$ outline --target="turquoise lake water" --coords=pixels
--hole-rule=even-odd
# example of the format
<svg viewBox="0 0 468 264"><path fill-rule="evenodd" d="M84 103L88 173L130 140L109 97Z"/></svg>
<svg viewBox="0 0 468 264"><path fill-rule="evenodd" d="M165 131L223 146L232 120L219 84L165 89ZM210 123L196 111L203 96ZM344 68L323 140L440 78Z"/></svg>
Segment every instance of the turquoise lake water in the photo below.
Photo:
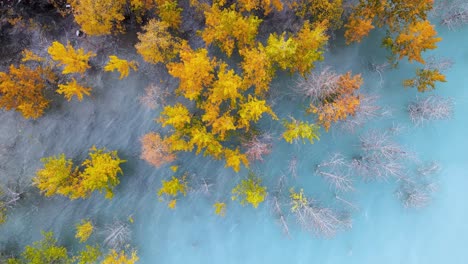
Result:
<svg viewBox="0 0 468 264"><path fill-rule="evenodd" d="M247 170L243 169L239 174L224 168L224 163L190 153L181 154L176 162L181 171L212 183L210 194L192 193L179 199L176 210L171 210L155 195L162 181L173 174L167 166L157 170L139 158L140 147L139 138L150 131L163 131L153 120L161 109L150 110L142 106L138 100L148 82L136 74L123 81L117 81L117 74L106 74L100 79L90 80L94 83L93 97L80 102L57 101L42 119L35 121L23 120L18 113L0 112L0 143L11 150L1 152L2 165L0 171L4 181L18 179L29 181L40 166L40 158L63 153L77 160L83 159L92 145L119 151L119 155L129 161L123 165L124 174L112 200L105 200L102 194L96 194L87 200L70 201L61 197L43 198L35 191L9 215L9 221L0 228L0 250L16 252L41 237L40 230L53 230L60 242L73 250L81 248L74 240L74 226L83 218L90 218L98 228L118 220L125 222L131 215L132 247L137 249L141 263L175 264L180 263L258 263L282 263L411 264L468 263L468 209L466 203L468 199L468 139L468 93L465 87L468 82L468 28L451 31L439 26L438 31L442 39L437 50L424 54L450 58L456 63L446 72L447 82L437 85L436 90L422 94L413 89L406 89L401 85L403 80L412 76L416 65L402 62L397 69L385 71L381 86L379 75L368 68L368 62L384 63L386 54L380 46L381 33L375 32L359 45L345 46L339 39L331 46L319 68L328 65L338 72L362 73L364 80L362 92L379 96L379 106L392 110L392 115L374 119L354 133L346 132L334 125L328 133L321 131L321 140L313 144L290 145L279 139L282 132L281 124L262 119L262 128L274 134L273 152L262 162L252 164L251 168L263 181L269 192L274 190L283 175L288 187L303 188L306 194L328 206L349 210L352 217L352 228L340 231L334 238L318 237L301 229L290 212L284 210L289 225L290 237L284 234L268 203L262 203L257 210L230 200L230 191L240 180L247 177ZM428 207L417 209L405 208L395 194L399 184L394 178L383 181L364 181L358 177L354 177L355 191L338 195L357 206L352 208L336 199L335 194L324 180L314 173L317 164L333 153L340 152L349 159L359 154L359 136L370 130L384 132L396 125L403 127L403 131L394 137L397 142L414 153L422 163L437 161L443 168L436 178L438 189ZM453 98L455 106L453 119L431 122L419 127L412 124L406 111L407 105L418 97L424 97L432 94ZM281 119L291 115L298 119L312 120L310 116L303 116L305 102L291 91L298 78L285 75L276 79L271 87L275 100L274 110ZM226 217L214 215L212 204L217 201L227 202ZM288 173L288 163L293 157L297 157L297 178ZM98 233L90 239L90 243L102 241Z"/></svg>

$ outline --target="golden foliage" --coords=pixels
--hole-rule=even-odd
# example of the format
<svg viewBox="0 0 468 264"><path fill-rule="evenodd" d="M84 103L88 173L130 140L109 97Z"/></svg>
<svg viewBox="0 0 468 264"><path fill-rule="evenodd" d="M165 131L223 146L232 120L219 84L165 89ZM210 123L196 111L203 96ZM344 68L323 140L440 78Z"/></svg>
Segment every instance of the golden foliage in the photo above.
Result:
<svg viewBox="0 0 468 264"><path fill-rule="evenodd" d="M169 63L167 66L170 74L174 77L179 78L180 82L178 90L183 96L190 100L196 100L201 94L202 90L212 84L214 77L214 64L208 56L208 51L205 49L200 49L193 51L187 43L184 43L180 52L180 56L181 62L175 63Z"/></svg>
<svg viewBox="0 0 468 264"><path fill-rule="evenodd" d="M182 10L183 9L178 6L178 1L176 0L155 0L157 4L157 10L158 14L162 21L167 23L171 28L177 29L180 27L181 21L181 14Z"/></svg>
<svg viewBox="0 0 468 264"><path fill-rule="evenodd" d="M289 0L289 7L293 9L296 14L300 17L309 19L315 23L321 23L324 21L329 21L332 29L336 29L340 28L342 24L342 20L343 6L342 0Z"/></svg>
<svg viewBox="0 0 468 264"><path fill-rule="evenodd" d="M257 208L259 204L265 200L267 194L265 186L261 186L261 179L257 177L252 173L249 173L248 179L242 180L232 191L233 197L232 195L232 200L240 200L241 205L246 205L244 204L249 203L255 208Z"/></svg>
<svg viewBox="0 0 468 264"><path fill-rule="evenodd" d="M169 208L174 209L176 205L177 200L176 199L179 194L179 193L185 196L187 192L188 188L187 182L186 181L186 177L184 176L180 179L173 176L169 181L163 180L162 182L162 186L158 191L157 193L159 197L163 196L164 195L173 198L173 199L169 201L168 206Z"/></svg>
<svg viewBox="0 0 468 264"><path fill-rule="evenodd" d="M157 63L161 62L166 63L170 61L176 57L179 52L181 48L181 39L176 37L172 36L168 30L169 26L166 22L163 22L155 19L151 19L148 24L143 27L144 33L138 33L138 37L139 41L135 46L138 52L143 58L146 62L153 63Z"/></svg>
<svg viewBox="0 0 468 264"><path fill-rule="evenodd" d="M125 251L121 250L123 251L118 252L113 249L112 249L110 253L105 257L101 264L136 264L139 259L136 251L132 251L131 255L129 256L126 255Z"/></svg>
<svg viewBox="0 0 468 264"><path fill-rule="evenodd" d="M240 0L236 2L239 7L240 11L245 11L250 12L253 10L262 10L264 11L264 15L267 15L274 9L278 11L282 11L284 7L282 2L280 1L282 0Z"/></svg>
<svg viewBox="0 0 468 264"><path fill-rule="evenodd" d="M314 62L323 60L323 53L325 45L328 41L328 37L325 33L327 29L327 21L315 24L313 30L308 22L305 22L303 26L296 36L286 38L286 34L279 35L271 33L267 41L266 53L272 62L276 64L279 68L284 70L289 69L292 73L298 71L302 76L314 68Z"/></svg>
<svg viewBox="0 0 468 264"><path fill-rule="evenodd" d="M253 45L257 34L258 28L262 20L254 16L245 17L234 9L234 5L230 8L221 10L218 5L214 4L209 9L205 11L206 26L201 35L203 39L208 45L214 42L230 57L236 44L239 50L240 49Z"/></svg>
<svg viewBox="0 0 468 264"><path fill-rule="evenodd" d="M226 210L226 204L223 202L217 202L213 204L213 206L215 210L215 214L221 216L225 216Z"/></svg>
<svg viewBox="0 0 468 264"><path fill-rule="evenodd" d="M241 164L242 163L245 167L249 167L249 162L246 155L241 153L240 153L239 149L233 150L226 148L224 152L226 163L225 167L231 167L235 172L239 172Z"/></svg>
<svg viewBox="0 0 468 264"><path fill-rule="evenodd" d="M231 104L233 107L236 103L236 100L243 97L241 93L245 90L242 84L242 78L236 74L233 69L227 70L228 65L222 62L217 73L217 79L212 85L208 99L211 103L216 105L222 102L227 100L231 100Z"/></svg>
<svg viewBox="0 0 468 264"><path fill-rule="evenodd" d="M67 160L64 154L60 154L62 155L49 157L41 159L41 162L44 163L44 168L37 171L36 173L36 177L33 178L33 182L41 191L45 196L52 196L58 194L68 196L73 188L71 187L73 180L77 174L77 169L73 169L73 163L71 159Z"/></svg>
<svg viewBox="0 0 468 264"><path fill-rule="evenodd" d="M425 63L421 56L421 52L422 52L428 49L433 49L437 48L436 43L443 39L439 37L436 37L437 33L435 30L433 25L431 25L429 21L425 20L426 21L419 21L411 24L397 36L396 40L392 43L391 48L393 53L399 56L399 59L407 55L409 62L415 60L423 64Z"/></svg>
<svg viewBox="0 0 468 264"><path fill-rule="evenodd" d="M303 26L294 39L297 44L297 48L293 58L294 62L293 70L298 72L303 76L315 67L314 62L324 60L323 56L324 48L328 40L328 36L326 34L327 29L326 22L317 23L313 29L311 27L308 22L305 22Z"/></svg>
<svg viewBox="0 0 468 264"><path fill-rule="evenodd" d="M417 77L410 79L404 80L404 83L403 83L405 87L417 87L418 91L420 92L424 92L430 89L434 89L435 87L435 82L437 81L442 82L446 82L445 76L437 69L417 69L416 72Z"/></svg>
<svg viewBox="0 0 468 264"><path fill-rule="evenodd" d="M57 241L54 237L54 234L51 232L41 232L44 238L40 241L34 242L32 246L26 246L22 254L23 263L33 264L56 263L66 263L70 262L70 258L68 256L68 252L66 248L61 246L57 246Z"/></svg>
<svg viewBox="0 0 468 264"><path fill-rule="evenodd" d="M300 139L302 139L302 142L305 143L305 139L308 139L312 144L314 140L319 140L319 135L318 131L320 127L314 124L311 124L305 121L299 121L292 118L289 122L285 120L283 124L286 130L282 135L286 142L291 143L296 142Z"/></svg>
<svg viewBox="0 0 468 264"><path fill-rule="evenodd" d="M251 121L257 122L265 112L271 115L273 119L278 119L275 114L267 104L265 100L260 100L248 94L248 98L247 102L240 104L240 108L238 112L239 118L237 126L240 128L244 128L248 130L250 126Z"/></svg>
<svg viewBox="0 0 468 264"><path fill-rule="evenodd" d="M124 0L101 0L97 1L93 0L71 0L70 4L73 6L73 13L75 20L81 27L84 32L89 35L106 35L115 32L122 32L123 28L121 24L124 19L124 7L128 1Z"/></svg>
<svg viewBox="0 0 468 264"><path fill-rule="evenodd" d="M28 49L26 49L22 51L22 55L23 57L21 61L24 62L32 61L37 62L44 62L45 60L46 59L36 54L32 51Z"/></svg>
<svg viewBox="0 0 468 264"><path fill-rule="evenodd" d="M205 155L209 154L215 158L219 158L222 153L222 146L212 133L206 131L206 127L202 126L195 126L190 128L189 135L190 133L190 139L189 144L192 150L193 146L197 146L196 154L199 154L205 148Z"/></svg>
<svg viewBox="0 0 468 264"><path fill-rule="evenodd" d="M72 81L66 84L59 84L57 89L56 92L60 94L63 94L65 98L69 101L71 101L72 97L75 96L77 97L78 101L82 101L84 95L90 96L90 91L93 89L84 87L77 83L77 82L74 77L73 79L72 77Z"/></svg>
<svg viewBox="0 0 468 264"><path fill-rule="evenodd" d="M166 106L162 112L160 117L158 121L161 123L163 127L170 125L174 127L176 129L183 129L186 125L190 123L191 119L191 115L189 111L183 104L179 103L175 104L177 105L171 106Z"/></svg>
<svg viewBox="0 0 468 264"><path fill-rule="evenodd" d="M104 71L112 71L117 70L120 74L119 80L120 79L122 79L128 76L129 74L130 69L132 69L137 72L137 63L134 61L128 61L123 59L119 59L117 56L111 55L109 56L110 60L106 66L104 67Z"/></svg>
<svg viewBox="0 0 468 264"><path fill-rule="evenodd" d="M97 149L94 145L89 154L90 157L80 165L84 168L80 173L79 167L73 168L73 162L66 159L65 155L56 156L40 159L44 164L44 168L37 171L36 175L33 179L34 184L39 188L44 195L49 196L58 194L69 197L70 199L85 198L89 197L93 191L97 190L101 191L106 189L106 198L110 199L113 195L112 190L119 182L117 175L123 173L119 165L126 160L121 160L117 155L117 151L112 151L108 152L104 149Z"/></svg>
<svg viewBox="0 0 468 264"><path fill-rule="evenodd" d="M79 240L81 243L86 242L93 232L94 228L94 227L91 221L82 219L81 224L77 224L76 227L76 229L75 238L79 239Z"/></svg>
<svg viewBox="0 0 468 264"><path fill-rule="evenodd" d="M390 49L393 55L390 59L393 61L396 55L400 59L406 55L410 61L414 60L425 63L421 56L421 52L427 49L432 49L436 48L435 43L442 39L436 37L436 32L433 26L427 20L427 14L433 7L434 0L415 0L411 1L401 0L361 0L353 9L347 24L345 25L346 29L345 35L347 44L354 42L359 42L363 37L368 35L369 31L374 28L374 25L380 27L386 26L388 29L387 34L383 41L383 45Z"/></svg>
<svg viewBox="0 0 468 264"><path fill-rule="evenodd" d="M243 59L241 63L241 67L243 71L243 80L244 84L247 88L251 86L255 86L255 95L260 96L264 95L269 89L269 86L272 80L274 75L274 71L271 60L267 54L265 49L263 45L259 43L257 48L249 48L243 49L239 51Z"/></svg>
<svg viewBox="0 0 468 264"><path fill-rule="evenodd" d="M44 111L49 106L49 100L46 99L44 95L44 90L46 87L46 80L55 81L55 76L50 70L40 67L33 69L21 64L18 68L12 65L9 68L9 73L0 72L0 106L8 110L14 109L22 114L26 118L36 119L43 115Z"/></svg>
<svg viewBox="0 0 468 264"><path fill-rule="evenodd" d="M83 74L86 70L90 68L88 62L90 58L97 55L91 52L85 53L83 49L76 50L68 43L66 47L62 44L60 42L54 41L50 47L48 48L48 52L54 61L58 61L59 66L64 65L63 74L74 73L79 73Z"/></svg>
<svg viewBox="0 0 468 264"><path fill-rule="evenodd" d="M309 202L306 196L304 195L303 190L302 188L300 191L301 192L295 192L293 187L290 190L290 195L292 206L291 208L292 212L295 212L300 209L309 206Z"/></svg>
<svg viewBox="0 0 468 264"><path fill-rule="evenodd" d="M345 26L346 30L345 32L346 44L349 44L353 42L360 42L363 38L369 34L369 33L374 27L372 24L372 19L364 19L351 17L350 21Z"/></svg>
<svg viewBox="0 0 468 264"><path fill-rule="evenodd" d="M85 168L81 174L80 172L80 182L76 189L75 194L70 198L84 198L89 197L92 192L99 189L99 192L106 191L105 197L110 200L113 196L112 189L120 183L118 175L123 173L119 165L127 161L119 159L116 151L106 151L106 148L98 149L93 145L89 154L90 157L81 164Z"/></svg>
<svg viewBox="0 0 468 264"><path fill-rule="evenodd" d="M151 132L145 135L141 138L142 149L141 158L143 159L152 165L158 168L167 163L171 163L176 159L176 155L172 153L169 146L166 141L163 140L158 133Z"/></svg>
<svg viewBox="0 0 468 264"><path fill-rule="evenodd" d="M363 82L360 74L351 77L351 72L347 72L345 75L341 75L338 80L338 90L332 95L316 106L311 104L307 111L318 115L318 123L324 127L326 131L328 131L332 122L336 122L340 120L345 120L350 115L354 115L360 103L359 95L355 95L355 91L359 89Z"/></svg>

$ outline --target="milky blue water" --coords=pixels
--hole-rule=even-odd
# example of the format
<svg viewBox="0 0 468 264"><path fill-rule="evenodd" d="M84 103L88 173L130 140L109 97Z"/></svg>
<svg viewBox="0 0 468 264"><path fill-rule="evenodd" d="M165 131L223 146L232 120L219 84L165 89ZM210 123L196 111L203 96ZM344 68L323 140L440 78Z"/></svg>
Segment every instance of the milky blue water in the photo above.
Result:
<svg viewBox="0 0 468 264"><path fill-rule="evenodd" d="M284 234L268 203L261 204L257 210L230 200L230 190L248 174L244 168L239 174L224 168L223 162L189 153L179 155L177 162L182 172L187 172L196 179L204 178L212 184L210 194L192 193L179 199L176 210L171 210L158 200L156 193L162 180L173 175L168 167L157 169L139 159L140 146L139 137L151 131L164 131L153 121L161 109L150 110L142 106L138 100L148 82L142 74L133 74L126 80L118 81L115 73L88 80L94 85L93 96L81 102L57 99L45 116L35 121L24 120L18 113L0 112L1 176L2 182L20 179L29 183L35 172L41 166L40 157L64 153L78 161L85 158L88 148L93 145L118 150L120 156L128 161L123 167L124 174L112 200L107 200L99 193L89 199L72 201L62 197L44 198L34 188L9 216L9 221L0 228L0 251L5 252L18 252L26 245L41 238L40 230L53 230L60 242L73 250L81 248L73 238L75 224L85 217L91 219L98 229L117 220L125 221L132 215L132 246L137 248L141 263L246 263L340 263L353 264L468 263L468 239L467 176L468 94L465 86L468 81L468 28L450 32L441 26L438 31L442 39L436 51L426 54L452 58L456 64L446 72L448 83L438 84L437 90L421 94L413 89L404 89L401 82L412 75L416 65L402 62L398 69L385 71L381 85L379 75L368 68L368 62L384 63L386 54L379 45L382 35L378 31L358 45L345 46L341 39L336 40L327 53L325 62L317 66L331 65L337 72L362 73L364 78L363 92L380 96L379 105L392 110L392 115L375 119L354 133L345 132L337 126L332 127L328 133L321 131L321 140L313 144L290 145L279 139L282 132L281 124L262 119L262 128L275 136L273 152L262 162L252 164L251 169L259 175L270 192L275 190L280 177L284 175L288 187L303 188L307 195L330 207L347 208L344 204L335 199L335 194L324 180L313 173L316 164L332 153L339 151L349 158L359 154L358 137L369 129L384 131L397 124L405 128L395 138L401 145L415 153L421 162L438 161L443 169L437 177L438 190L430 204L423 209L406 209L394 193L400 184L395 180L367 182L354 177L356 191L339 196L354 203L357 209L349 208L353 219L352 229L340 231L334 238L318 237L301 229L290 212L285 210L291 236ZM406 108L409 102L430 93L454 98L456 112L451 120L431 122L421 127L414 126L409 120ZM271 88L275 98L274 110L281 119L292 115L298 119L313 120L303 114L306 103L292 92L297 78L285 75L275 80ZM215 216L212 206L215 201L227 202L226 217ZM297 178L287 171L288 163L295 155L298 163ZM102 243L102 237L97 233L91 238L90 243Z"/></svg>

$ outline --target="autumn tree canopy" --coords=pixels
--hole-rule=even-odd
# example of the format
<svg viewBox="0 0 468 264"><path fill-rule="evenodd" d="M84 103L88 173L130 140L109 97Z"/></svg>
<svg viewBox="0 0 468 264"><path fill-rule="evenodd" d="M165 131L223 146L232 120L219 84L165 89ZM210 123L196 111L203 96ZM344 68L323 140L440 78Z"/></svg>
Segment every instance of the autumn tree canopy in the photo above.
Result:
<svg viewBox="0 0 468 264"><path fill-rule="evenodd" d="M107 151L104 149L98 149L94 147L90 149L89 158L84 161L81 165L75 167L71 159L67 160L64 154L57 156L48 157L41 160L44 164L44 168L37 171L36 176L33 180L34 184L38 187L45 196L50 196L58 194L69 197L70 199L85 198L89 197L96 190L100 192L106 191L106 198L111 199L113 195L112 189L119 184L118 174L123 174L120 165L126 161L120 159L117 155L117 151Z"/></svg>
<svg viewBox="0 0 468 264"><path fill-rule="evenodd" d="M14 109L22 114L26 118L36 119L43 115L44 111L49 105L49 101L45 96L45 90L47 86L47 81L55 81L56 76L47 68L38 67L33 69L22 64L18 67L11 65L8 73L0 72L0 107L10 110Z"/></svg>

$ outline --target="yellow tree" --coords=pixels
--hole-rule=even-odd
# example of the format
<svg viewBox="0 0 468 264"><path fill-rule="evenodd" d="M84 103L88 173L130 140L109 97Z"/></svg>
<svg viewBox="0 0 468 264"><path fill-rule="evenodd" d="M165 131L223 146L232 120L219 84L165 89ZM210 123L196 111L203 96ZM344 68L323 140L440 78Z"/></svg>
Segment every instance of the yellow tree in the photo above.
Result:
<svg viewBox="0 0 468 264"><path fill-rule="evenodd" d="M289 0L289 7L293 9L297 15L303 18L309 19L315 23L321 23L326 20L330 23L332 29L336 29L340 28L342 24L343 2L342 0Z"/></svg>
<svg viewBox="0 0 468 264"><path fill-rule="evenodd" d="M212 85L208 99L211 103L216 105L222 102L227 100L231 100L231 106L235 106L237 99L242 98L242 92L245 91L245 87L242 84L242 78L236 74L233 69L227 70L227 64L223 63L222 62L217 73L217 79Z"/></svg>
<svg viewBox="0 0 468 264"><path fill-rule="evenodd" d="M267 194L266 187L261 185L261 179L257 177L252 173L250 171L248 179L242 180L232 191L232 200L239 200L242 205L244 205L247 203L251 204L255 208L257 208L259 204L265 200Z"/></svg>
<svg viewBox="0 0 468 264"><path fill-rule="evenodd" d="M180 27L181 21L181 14L182 10L183 9L178 6L178 1L176 0L155 0L157 5L157 12L162 21L163 21L168 24L171 28L177 29Z"/></svg>
<svg viewBox="0 0 468 264"><path fill-rule="evenodd" d="M90 58L97 55L91 52L85 53L83 49L76 50L68 43L66 47L62 44L60 42L54 41L50 47L48 48L48 52L54 61L57 61L59 66L64 65L63 74L74 73L78 73L83 74L86 70L90 68L88 62Z"/></svg>
<svg viewBox="0 0 468 264"><path fill-rule="evenodd" d="M419 92L424 92L428 90L436 88L435 87L435 82L437 81L442 82L446 82L445 76L437 69L417 69L416 71L416 75L418 75L414 78L405 80L403 84L404 84L405 87L415 87L417 88Z"/></svg>
<svg viewBox="0 0 468 264"><path fill-rule="evenodd" d="M205 11L205 22L206 28L202 31L201 35L206 44L215 43L230 57L236 45L240 49L254 44L258 29L258 27L262 20L257 18L256 16L251 16L245 17L240 13L235 10L234 5L233 7L221 10L217 4L213 4L209 9Z"/></svg>
<svg viewBox="0 0 468 264"><path fill-rule="evenodd" d="M77 168L73 168L73 163L71 159L67 160L64 154L60 154L62 155L49 157L41 159L41 161L44 165L44 167L36 172L36 176L33 178L33 182L41 191L45 196L52 196L58 194L68 196L72 191L71 185L73 184L74 178L76 178L78 173Z"/></svg>
<svg viewBox="0 0 468 264"><path fill-rule="evenodd" d="M106 190L106 198L110 199L113 195L112 189L119 183L118 174L123 174L119 164L126 162L118 157L116 151L112 151L108 152L104 149L98 149L94 146L89 154L90 157L81 164L83 171L79 171L79 167L73 168L73 162L66 159L65 155L56 156L45 158L41 160L44 164L44 168L37 171L36 175L33 179L34 184L47 196L50 196L58 194L69 197L70 199L85 198L89 197L96 190L101 191Z"/></svg>
<svg viewBox="0 0 468 264"><path fill-rule="evenodd" d="M311 27L309 23L305 22L302 28L294 39L297 44L297 48L293 58L294 64L292 68L293 70L299 72L302 76L308 72L315 67L313 62L321 61L325 58L323 56L324 48L328 40L328 36L326 34L327 29L326 22L317 23L313 29Z"/></svg>
<svg viewBox="0 0 468 264"><path fill-rule="evenodd" d="M44 111L49 106L49 100L45 99L44 91L46 87L46 80L55 81L55 77L52 73L47 74L47 78L45 74L48 70L40 67L33 69L21 64L17 69L15 66L11 65L8 73L0 72L0 106L8 110L14 109L22 114L26 118L31 118L36 119L43 115Z"/></svg>
<svg viewBox="0 0 468 264"><path fill-rule="evenodd" d="M114 55L110 55L109 57L110 59L108 63L104 68L104 71L113 71L117 70L120 74L119 80L120 79L122 79L128 76L129 74L130 69L132 69L137 72L137 63L134 61L128 61L123 59L119 59L118 57Z"/></svg>
<svg viewBox="0 0 468 264"><path fill-rule="evenodd" d="M174 209L176 205L177 199L176 199L179 194L179 193L185 196L187 192L188 188L188 186L184 175L181 179L180 177L180 179L173 176L170 181L169 179L168 181L164 180L162 182L162 186L158 191L157 193L160 198L160 200L162 196L166 196L170 198L171 199L168 204L168 208Z"/></svg>
<svg viewBox="0 0 468 264"><path fill-rule="evenodd" d="M179 130L183 129L186 125L190 123L191 119L191 115L188 109L182 104L180 103L175 104L177 105L171 106L166 106L162 112L160 117L158 121L161 123L163 127L170 125L174 127L175 129Z"/></svg>
<svg viewBox="0 0 468 264"><path fill-rule="evenodd" d="M94 228L94 227L91 221L83 219L80 224L78 224L76 225L76 229L75 238L79 239L80 243L86 242L93 232Z"/></svg>
<svg viewBox="0 0 468 264"><path fill-rule="evenodd" d="M150 63L160 63L158 62L166 63L170 61L176 57L180 50L182 42L180 38L175 37L168 31L169 25L165 22L160 21L155 19L152 19L143 27L144 33L138 33L138 37L139 41L135 46L138 53L142 56L144 60Z"/></svg>
<svg viewBox="0 0 468 264"><path fill-rule="evenodd" d="M422 52L428 49L433 49L437 48L436 43L442 39L440 37L436 37L437 33L435 30L433 25L431 25L429 21L425 20L426 21L419 21L411 24L397 36L395 40L388 44L394 54L398 56L401 60L405 55L410 62L415 60L423 64L425 63L421 56L421 52Z"/></svg>
<svg viewBox="0 0 468 264"><path fill-rule="evenodd" d="M70 3L73 9L73 14L76 22L80 25L82 30L87 34L92 35L106 35L115 32L122 32L123 28L121 23L125 19L124 14L124 8L127 2L126 0L102 0L98 1L92 0L71 0Z"/></svg>
<svg viewBox="0 0 468 264"><path fill-rule="evenodd" d="M113 188L119 184L118 174L123 174L120 164L127 162L119 158L116 151L106 151L106 148L98 149L93 145L89 154L90 158L87 159L80 165L84 167L83 171L79 175L79 179L78 186L76 186L75 192L71 197L72 199L77 198L85 198L90 196L93 191L98 190L99 192L106 191L105 197L110 200L113 196Z"/></svg>
<svg viewBox="0 0 468 264"><path fill-rule="evenodd" d="M265 112L271 115L273 119L277 119L275 114L267 104L265 100L260 100L248 94L248 99L245 103L240 104L238 113L239 117L237 127L240 128L245 128L247 131L250 127L250 122L257 122Z"/></svg>
<svg viewBox="0 0 468 264"><path fill-rule="evenodd" d="M222 153L223 148L220 142L216 139L214 135L206 130L206 127L198 125L199 126L194 126L189 129L190 139L189 144L191 147L191 149L196 146L197 148L196 154L199 154L205 148L205 155L210 155L215 158L219 158Z"/></svg>
<svg viewBox="0 0 468 264"><path fill-rule="evenodd" d="M236 2L240 10L241 11L245 11L250 12L254 10L262 10L264 11L264 15L267 15L274 9L278 11L282 11L284 7L282 1L280 0L240 0Z"/></svg>
<svg viewBox="0 0 468 264"><path fill-rule="evenodd" d="M225 167L231 167L235 172L239 172L241 164L244 164L245 168L249 166L249 162L247 156L244 154L240 153L239 149L238 148L234 150L233 150L226 148L224 152L226 163Z"/></svg>
<svg viewBox="0 0 468 264"><path fill-rule="evenodd" d="M307 138L312 144L314 140L319 140L319 136L318 129L319 131L319 126L310 123L305 121L299 121L291 117L291 121L284 121L283 125L287 129L282 135L286 142L290 143L297 142L300 138L304 144Z"/></svg>
<svg viewBox="0 0 468 264"><path fill-rule="evenodd" d="M324 127L326 131L328 131L332 122L336 122L340 120L345 120L350 115L354 115L360 103L360 97L354 93L359 89L363 82L360 74L352 76L350 71L345 74L340 75L336 84L337 87L335 91L317 105L311 104L307 112L316 114L318 117L318 123Z"/></svg>
<svg viewBox="0 0 468 264"><path fill-rule="evenodd" d="M193 51L188 44L184 43L180 52L180 62L176 63L169 63L167 66L170 74L174 77L179 78L180 82L179 86L177 90L180 93L189 100L194 100L198 98L205 87L211 86L214 78L214 64L208 56L208 51L205 49L200 49Z"/></svg>
<svg viewBox="0 0 468 264"><path fill-rule="evenodd" d="M284 70L288 69L292 69L295 65L295 57L298 47L296 41L291 37L286 38L286 34L283 32L281 36L275 33L270 35L267 41L266 52L268 58L280 68Z"/></svg>
<svg viewBox="0 0 468 264"><path fill-rule="evenodd" d="M383 44L391 50L393 54L400 59L406 55L410 61L415 60L424 63L419 53L427 49L432 49L436 48L435 43L441 39L435 37L436 33L433 27L427 20L427 14L433 7L434 0L415 0L411 1L401 0L360 0L358 4L354 7L346 25L346 30L345 35L347 43L358 42L370 32L375 26L380 27L388 27L387 35L384 39Z"/></svg>
<svg viewBox="0 0 468 264"><path fill-rule="evenodd" d="M158 133L151 132L145 135L141 138L142 150L140 157L152 165L158 168L167 163L171 163L176 159L176 155L170 150L170 146L161 137Z"/></svg>
<svg viewBox="0 0 468 264"><path fill-rule="evenodd" d="M275 74L272 63L269 57L266 52L265 47L260 43L258 43L258 47L248 48L243 49L239 51L243 59L241 62L241 67L243 71L243 81L246 88L253 86L255 87L255 94L258 96L262 96L269 90L269 86Z"/></svg>
<svg viewBox="0 0 468 264"><path fill-rule="evenodd" d="M103 264L136 264L139 259L136 251L132 251L131 255L130 256L126 255L125 251L121 250L123 251L118 252L113 249L112 249L110 253L104 257L104 260L100 263Z"/></svg>
<svg viewBox="0 0 468 264"><path fill-rule="evenodd" d="M226 203L222 202L217 202L213 204L213 206L215 210L215 214L221 216L225 216L226 208Z"/></svg>
<svg viewBox="0 0 468 264"><path fill-rule="evenodd" d="M90 96L90 91L93 89L84 87L77 83L76 79L72 77L72 81L66 84L59 84L57 89L56 92L60 94L63 94L65 98L69 101L71 101L72 97L75 96L77 97L78 101L82 101L84 95Z"/></svg>

